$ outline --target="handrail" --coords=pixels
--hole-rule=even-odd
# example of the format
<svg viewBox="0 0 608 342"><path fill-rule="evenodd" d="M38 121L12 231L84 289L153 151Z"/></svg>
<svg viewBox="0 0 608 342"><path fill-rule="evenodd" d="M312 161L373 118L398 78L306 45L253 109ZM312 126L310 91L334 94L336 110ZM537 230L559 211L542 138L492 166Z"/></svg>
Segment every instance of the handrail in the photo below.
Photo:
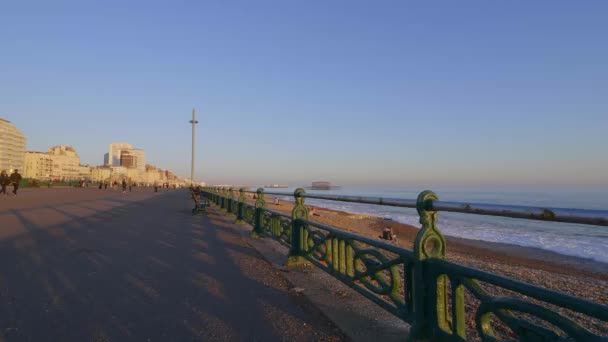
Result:
<svg viewBox="0 0 608 342"><path fill-rule="evenodd" d="M602 226L608 226L608 210L601 210L566 208L544 207L525 206L517 205L507 205L448 201L435 201L431 200L427 205L428 210L452 212L481 215L517 218L533 220L558 222ZM412 199L372 197L314 194L305 193L300 196L306 198L354 203L371 204L386 206L409 208L416 208L416 200ZM272 192L263 191L265 195L286 196L290 196L290 193ZM256 193L256 191L247 190L243 190L244 193Z"/></svg>

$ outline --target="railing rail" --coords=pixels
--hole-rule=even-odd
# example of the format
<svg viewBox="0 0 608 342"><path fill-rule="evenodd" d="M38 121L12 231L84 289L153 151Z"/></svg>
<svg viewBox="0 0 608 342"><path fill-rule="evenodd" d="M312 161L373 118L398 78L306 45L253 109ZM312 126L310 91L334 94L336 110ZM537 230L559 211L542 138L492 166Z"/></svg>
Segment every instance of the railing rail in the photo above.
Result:
<svg viewBox="0 0 608 342"><path fill-rule="evenodd" d="M608 210L599 210L568 208L540 207L515 205L508 205L464 202L444 201L430 201L428 210L452 212L481 215L496 216L568 223L575 223L589 225L608 226ZM313 199L378 205L408 208L416 208L416 199L411 199L391 198L356 196L331 195L319 194L311 194L305 193L301 197ZM285 196L290 196L290 193L280 192L265 192L266 195ZM256 193L256 191L246 190L242 191L246 193Z"/></svg>
<svg viewBox="0 0 608 342"><path fill-rule="evenodd" d="M301 188L293 193L295 203L291 215L266 208L265 195L288 196L281 192L265 192L261 188L254 192L246 189L210 188L202 189L202 194L222 209L236 215L237 221L251 224L253 237L272 237L289 247L288 265L312 264L335 277L391 313L412 324L409 340L449 340L462 341L472 339L491 340L504 339L534 341L550 341L568 338L583 341L608 341L608 306L445 260L446 242L437 225L438 211L445 211L607 226L608 211L460 203L439 201L434 192L424 191L414 200L308 194ZM305 198L416 208L420 217L421 228L418 232L411 250L309 220ZM254 205L247 203L246 193L258 194ZM588 317L584 324L580 324L581 317ZM473 322L474 328L466 323Z"/></svg>

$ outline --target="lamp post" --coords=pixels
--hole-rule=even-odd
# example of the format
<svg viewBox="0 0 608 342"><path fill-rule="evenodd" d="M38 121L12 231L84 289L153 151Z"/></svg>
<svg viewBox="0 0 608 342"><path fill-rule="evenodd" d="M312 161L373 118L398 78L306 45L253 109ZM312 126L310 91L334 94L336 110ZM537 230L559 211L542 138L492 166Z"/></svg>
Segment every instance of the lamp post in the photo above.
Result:
<svg viewBox="0 0 608 342"><path fill-rule="evenodd" d="M191 186L193 186L194 176L194 172L195 152L195 126L198 122L195 117L195 110L193 107L192 114L192 119L190 122L192 125L192 147L191 152L192 150L191 161L191 176L190 180L191 182Z"/></svg>

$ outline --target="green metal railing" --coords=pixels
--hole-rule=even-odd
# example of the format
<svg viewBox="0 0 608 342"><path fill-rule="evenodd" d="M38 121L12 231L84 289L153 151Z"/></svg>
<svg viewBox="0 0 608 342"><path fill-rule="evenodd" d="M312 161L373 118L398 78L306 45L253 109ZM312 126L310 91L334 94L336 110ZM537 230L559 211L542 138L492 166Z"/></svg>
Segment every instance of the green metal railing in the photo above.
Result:
<svg viewBox="0 0 608 342"><path fill-rule="evenodd" d="M607 211L556 209L470 204L440 201L432 191L423 191L415 201L341 196L311 195L300 189L294 191L295 204L290 215L266 208L263 188L254 191L238 189L238 199L234 188L203 188L202 194L221 209L236 215L237 222L246 222L253 226L252 237L271 237L289 247L288 266L311 264L320 268L411 325L409 340L500 340L545 341L564 340L587 341L608 341L608 306L596 303L506 277L447 261L445 239L437 227L438 209L471 213L598 225L606 225ZM421 228L417 234L411 250L342 230L309 220L307 207L303 204L306 197L333 200L416 208L420 217ZM247 204L246 193L256 193L255 205ZM284 192L271 194L285 196ZM586 324L579 323L583 317Z"/></svg>

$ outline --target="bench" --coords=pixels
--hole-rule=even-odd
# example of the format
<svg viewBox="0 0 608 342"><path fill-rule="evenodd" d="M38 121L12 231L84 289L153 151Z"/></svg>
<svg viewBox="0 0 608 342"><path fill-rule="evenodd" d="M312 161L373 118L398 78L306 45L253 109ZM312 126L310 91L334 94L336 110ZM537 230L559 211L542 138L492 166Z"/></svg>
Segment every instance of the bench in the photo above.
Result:
<svg viewBox="0 0 608 342"><path fill-rule="evenodd" d="M193 214L204 213L206 213L206 208L210 206L209 202L205 199L200 197L200 193L196 192L192 192L191 194L192 198L194 201L195 205L192 211Z"/></svg>

